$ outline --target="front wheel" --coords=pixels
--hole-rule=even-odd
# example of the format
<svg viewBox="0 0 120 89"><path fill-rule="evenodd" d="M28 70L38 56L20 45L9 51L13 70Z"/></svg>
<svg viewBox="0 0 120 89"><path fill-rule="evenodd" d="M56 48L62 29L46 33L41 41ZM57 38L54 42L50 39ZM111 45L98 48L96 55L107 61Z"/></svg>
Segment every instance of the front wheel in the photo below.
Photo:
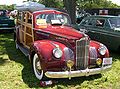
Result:
<svg viewBox="0 0 120 89"><path fill-rule="evenodd" d="M33 68L35 76L40 80L43 78L43 72L39 58L37 54L35 54L33 58Z"/></svg>

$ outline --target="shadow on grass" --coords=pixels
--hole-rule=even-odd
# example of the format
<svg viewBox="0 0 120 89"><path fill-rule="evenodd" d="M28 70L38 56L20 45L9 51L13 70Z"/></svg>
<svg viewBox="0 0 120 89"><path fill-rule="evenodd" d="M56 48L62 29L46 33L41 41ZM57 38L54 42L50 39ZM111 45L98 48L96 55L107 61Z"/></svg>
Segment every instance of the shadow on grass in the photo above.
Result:
<svg viewBox="0 0 120 89"><path fill-rule="evenodd" d="M100 78L103 76L101 74L97 74L95 75L87 76L79 77L71 78L71 80L67 79L69 78L59 79L55 79L53 80L58 81L58 85L62 85L66 87L69 85L73 86L74 87L78 85L80 85L85 81L89 81ZM59 88L62 86L58 86L57 85L58 89L62 89L63 88Z"/></svg>
<svg viewBox="0 0 120 89"><path fill-rule="evenodd" d="M8 62L8 59L3 59L1 56L0 58L0 65L2 65L7 62Z"/></svg>
<svg viewBox="0 0 120 89"><path fill-rule="evenodd" d="M113 61L120 60L120 53L119 52L111 51L110 52L112 58L113 56Z"/></svg>
<svg viewBox="0 0 120 89"><path fill-rule="evenodd" d="M26 57L22 54L20 50L16 50L15 45L13 38L13 34L3 34L5 35L0 35L0 38L4 38L2 39L4 40L1 39L0 42L3 42L1 43L0 44L1 47L5 48L6 51L3 53L0 54L8 54L10 60L13 61L14 61L23 65L24 67L22 71L22 76L23 82L29 86L30 88L34 87L32 88L38 88L39 86L39 80L37 80L32 71L31 65L27 57ZM0 61L0 65L2 65L9 59L4 60L1 56ZM2 53L2 50L1 51Z"/></svg>
<svg viewBox="0 0 120 89"><path fill-rule="evenodd" d="M38 80L37 80L32 71L31 65L28 60L28 58L27 58L18 50L16 50L14 41L13 40L13 33L12 35L10 34L6 34L1 36L6 39L4 42L3 44L2 42L2 46L6 48L6 51L10 59L10 60L14 61L18 63L21 63L24 67L22 71L22 78L25 84L26 84L31 88L37 88L41 87L39 85L40 81ZM96 79L101 78L101 77L100 73L99 75L97 75L86 77L72 78L71 80L67 79L51 79L54 80L58 81L59 84L57 85L62 85L67 87L69 85L74 85L72 86L80 85L86 80L90 81ZM61 87L57 86L59 89L61 89ZM0 63L4 63L4 61L0 60L3 61ZM115 56L116 58L116 55Z"/></svg>

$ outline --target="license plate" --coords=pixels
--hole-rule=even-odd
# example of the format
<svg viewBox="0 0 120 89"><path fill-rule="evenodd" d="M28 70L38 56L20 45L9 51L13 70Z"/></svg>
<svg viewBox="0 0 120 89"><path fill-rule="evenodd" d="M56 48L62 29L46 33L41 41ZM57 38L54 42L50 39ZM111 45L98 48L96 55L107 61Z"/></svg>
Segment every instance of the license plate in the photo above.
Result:
<svg viewBox="0 0 120 89"><path fill-rule="evenodd" d="M110 58L103 58L103 65L113 64L112 63L112 57Z"/></svg>

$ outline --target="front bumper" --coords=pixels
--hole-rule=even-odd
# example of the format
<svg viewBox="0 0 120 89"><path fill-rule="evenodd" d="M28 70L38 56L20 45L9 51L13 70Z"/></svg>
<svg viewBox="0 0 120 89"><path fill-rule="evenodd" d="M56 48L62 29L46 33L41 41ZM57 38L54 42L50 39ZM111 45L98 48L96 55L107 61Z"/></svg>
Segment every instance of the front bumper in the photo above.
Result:
<svg viewBox="0 0 120 89"><path fill-rule="evenodd" d="M51 78L69 78L74 77L87 76L96 74L100 74L101 72L110 70L112 66L113 65L109 65L109 66L102 67L100 68L88 69L88 68L84 70L71 71L57 72L48 71L44 74L48 77Z"/></svg>

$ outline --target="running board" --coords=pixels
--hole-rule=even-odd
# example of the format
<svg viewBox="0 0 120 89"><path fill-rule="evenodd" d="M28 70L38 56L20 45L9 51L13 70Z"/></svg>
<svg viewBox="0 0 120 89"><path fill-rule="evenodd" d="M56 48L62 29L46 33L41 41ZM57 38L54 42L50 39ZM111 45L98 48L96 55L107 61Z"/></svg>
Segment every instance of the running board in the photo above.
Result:
<svg viewBox="0 0 120 89"><path fill-rule="evenodd" d="M16 44L18 49L20 49L21 52L27 57L29 54L29 50L26 48L18 44Z"/></svg>

